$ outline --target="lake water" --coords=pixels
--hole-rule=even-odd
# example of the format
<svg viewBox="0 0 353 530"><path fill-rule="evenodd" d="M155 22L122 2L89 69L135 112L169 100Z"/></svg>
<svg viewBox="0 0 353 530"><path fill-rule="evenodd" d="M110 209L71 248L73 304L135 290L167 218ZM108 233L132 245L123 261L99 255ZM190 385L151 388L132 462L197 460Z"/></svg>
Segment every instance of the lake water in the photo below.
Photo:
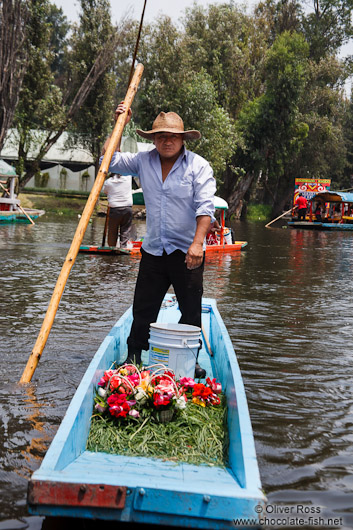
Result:
<svg viewBox="0 0 353 530"><path fill-rule="evenodd" d="M302 528L324 528L333 519L341 529L353 529L353 233L310 232L282 228L283 220L274 227L264 229L264 223L237 222L232 225L237 239L249 241L246 249L238 254L206 258L204 295L215 298L236 350L245 385L254 433L262 484L268 498L267 526L271 528L284 527L284 509L294 517L305 519L306 524L296 524ZM114 257L79 254L68 279L50 335L32 382L27 385L17 385L39 332L56 282L77 226L77 220L40 218L35 225L0 225L1 288L0 323L0 530L62 528L63 521L29 516L26 505L27 481L40 464L86 368L102 340L132 301L139 259L126 256ZM88 227L83 242L101 244L104 219L95 219ZM137 225L137 235L144 235L144 222Z"/></svg>

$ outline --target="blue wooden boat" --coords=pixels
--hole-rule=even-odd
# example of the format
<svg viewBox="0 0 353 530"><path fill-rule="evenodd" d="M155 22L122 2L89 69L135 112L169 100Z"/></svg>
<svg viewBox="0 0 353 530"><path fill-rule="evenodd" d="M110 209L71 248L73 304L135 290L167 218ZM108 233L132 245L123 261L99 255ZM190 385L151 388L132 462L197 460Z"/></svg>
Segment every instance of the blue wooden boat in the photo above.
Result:
<svg viewBox="0 0 353 530"><path fill-rule="evenodd" d="M27 216L29 216L32 220L36 219L45 214L45 210L32 209L23 209L23 211L19 210L7 211L0 210L0 224L19 223L25 223L29 225L30 221ZM0 203L1 205L1 198Z"/></svg>
<svg viewBox="0 0 353 530"><path fill-rule="evenodd" d="M86 444L90 426L95 388L104 371L109 368L114 361L123 362L127 354L126 340L130 329L132 318L131 308L122 316L105 339L93 358L76 392L54 439L39 469L32 475L28 488L28 506L31 514L53 516L61 516L193 528L213 529L234 528L236 520L245 519L248 523L238 527L259 527L258 513L266 500L261 487L253 435L244 387L236 357L230 338L213 299L204 298L202 312L204 345L199 355L199 364L207 370L207 375L220 381L227 398L228 411L229 451L229 461L227 467L203 465L194 465L147 457L136 457L86 451ZM157 319L161 322L178 322L180 314L174 295L167 295ZM143 352L143 360L148 363L148 352Z"/></svg>

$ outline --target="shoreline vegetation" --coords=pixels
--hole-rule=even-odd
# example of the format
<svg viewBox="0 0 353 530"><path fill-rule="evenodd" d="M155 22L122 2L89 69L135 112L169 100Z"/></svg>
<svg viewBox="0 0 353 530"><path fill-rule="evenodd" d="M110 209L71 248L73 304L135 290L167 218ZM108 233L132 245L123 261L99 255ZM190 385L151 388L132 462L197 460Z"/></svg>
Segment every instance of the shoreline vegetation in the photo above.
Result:
<svg viewBox="0 0 353 530"><path fill-rule="evenodd" d="M41 209L45 211L47 215L53 215L76 216L82 213L86 203L89 193L72 190L60 190L50 189L43 191L26 189L19 194L22 207L27 208ZM254 222L266 222L271 219L271 207L263 204L248 204L247 209L246 220ZM107 209L107 200L105 195L101 194L100 198L95 207L93 217L105 217ZM142 205L133 205L133 216L137 219L145 219L145 207Z"/></svg>
<svg viewBox="0 0 353 530"><path fill-rule="evenodd" d="M45 210L46 215L60 215L76 217L82 213L90 193L71 190L62 190L30 191L24 190L19 195L19 199L23 208L29 208ZM105 217L108 205L106 196L102 194L95 207L93 217ZM145 206L133 205L133 217L141 219L145 218Z"/></svg>

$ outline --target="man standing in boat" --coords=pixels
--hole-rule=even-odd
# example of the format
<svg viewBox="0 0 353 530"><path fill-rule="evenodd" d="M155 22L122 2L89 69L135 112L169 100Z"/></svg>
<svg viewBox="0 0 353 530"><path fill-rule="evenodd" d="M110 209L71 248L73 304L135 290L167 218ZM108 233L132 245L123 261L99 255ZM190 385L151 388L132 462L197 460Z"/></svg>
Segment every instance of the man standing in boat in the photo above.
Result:
<svg viewBox="0 0 353 530"><path fill-rule="evenodd" d="M128 342L128 359L141 363L141 351L149 349L148 341L150 324L156 321L163 298L171 285L174 289L181 313L180 323L201 327L201 303L203 291L203 281L205 237L214 218L214 195L216 191L216 185L211 166L206 160L185 148L184 140L197 140L202 136L198 130L184 130L183 120L174 112L161 112L154 121L150 131L136 130L141 137L154 141L155 149L146 152L134 153L123 153L117 152L113 155L109 170L114 173L127 174L139 177L144 196L146 211L146 233L141 250L142 257L135 289L133 305L133 322ZM122 102L115 111L117 116L127 110ZM196 377L204 377L205 373L197 364L195 373ZM131 119L131 109L129 109L126 124Z"/></svg>
<svg viewBox="0 0 353 530"><path fill-rule="evenodd" d="M307 199L304 197L302 193L299 193L299 195L295 203L296 208L297 206L298 212L298 221L305 221L306 214L308 203Z"/></svg>

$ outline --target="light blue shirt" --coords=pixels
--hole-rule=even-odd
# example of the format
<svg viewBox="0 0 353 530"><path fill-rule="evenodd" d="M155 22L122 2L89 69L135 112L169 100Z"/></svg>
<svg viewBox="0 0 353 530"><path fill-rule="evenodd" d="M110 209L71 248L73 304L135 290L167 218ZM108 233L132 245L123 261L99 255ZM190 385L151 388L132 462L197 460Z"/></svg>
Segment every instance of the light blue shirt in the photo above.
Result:
<svg viewBox="0 0 353 530"><path fill-rule="evenodd" d="M143 190L146 212L146 234L142 246L145 251L156 256L162 255L164 250L169 254L178 249L186 253L194 238L196 227L196 217L205 215L210 216L214 221L214 195L216 191L216 184L210 164L202 157L184 148L164 182L163 183L160 157L156 149L137 153L114 153L110 164L109 171L126 175L138 176Z"/></svg>

